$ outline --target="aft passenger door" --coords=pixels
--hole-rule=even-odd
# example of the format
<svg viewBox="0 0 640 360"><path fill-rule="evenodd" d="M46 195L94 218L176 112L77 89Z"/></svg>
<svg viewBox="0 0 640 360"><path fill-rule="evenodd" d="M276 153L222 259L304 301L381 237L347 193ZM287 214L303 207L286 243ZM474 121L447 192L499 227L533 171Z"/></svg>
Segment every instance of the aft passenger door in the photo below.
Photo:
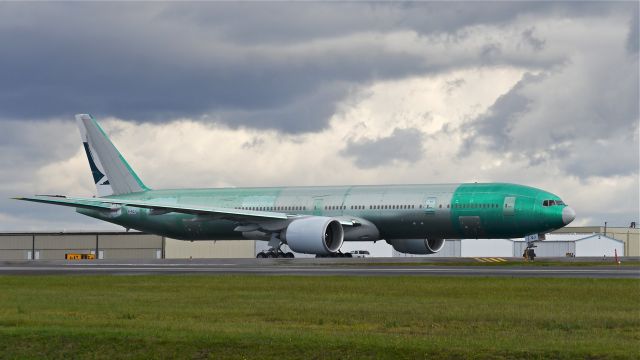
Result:
<svg viewBox="0 0 640 360"><path fill-rule="evenodd" d="M320 216L323 214L323 207L324 199L322 198L314 198L314 204L313 215Z"/></svg>

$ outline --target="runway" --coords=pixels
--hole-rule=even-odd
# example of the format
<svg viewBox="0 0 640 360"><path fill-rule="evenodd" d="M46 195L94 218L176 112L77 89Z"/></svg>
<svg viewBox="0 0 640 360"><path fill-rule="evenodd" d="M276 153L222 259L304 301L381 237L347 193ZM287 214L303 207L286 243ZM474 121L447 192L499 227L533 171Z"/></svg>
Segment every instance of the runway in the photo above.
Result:
<svg viewBox="0 0 640 360"><path fill-rule="evenodd" d="M202 274L213 275L220 274L284 275L313 276L333 275L342 276L388 276L399 275L422 276L486 276L568 278L625 278L640 279L640 267L607 265L589 266L583 265L539 266L514 264L497 266L461 265L447 264L445 258L437 262L403 261L387 259L218 259L194 260L114 261L101 260L87 261L34 261L0 262L0 275L71 275L75 274L126 275L187 274Z"/></svg>

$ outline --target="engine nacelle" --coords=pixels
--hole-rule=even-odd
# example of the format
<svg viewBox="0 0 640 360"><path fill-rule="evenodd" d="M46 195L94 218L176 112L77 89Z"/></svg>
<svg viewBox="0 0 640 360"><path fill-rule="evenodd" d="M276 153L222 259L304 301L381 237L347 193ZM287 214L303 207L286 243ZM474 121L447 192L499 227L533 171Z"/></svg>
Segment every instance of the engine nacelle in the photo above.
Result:
<svg viewBox="0 0 640 360"><path fill-rule="evenodd" d="M404 253L413 254L432 254L436 253L442 249L445 243L445 239L431 238L426 239L400 239L386 240L396 251Z"/></svg>
<svg viewBox="0 0 640 360"><path fill-rule="evenodd" d="M340 248L344 240L344 231L342 226L338 220L332 218L315 216L313 217L303 218L292 221L282 233L281 237L293 251L301 253L326 255L337 252Z"/></svg>

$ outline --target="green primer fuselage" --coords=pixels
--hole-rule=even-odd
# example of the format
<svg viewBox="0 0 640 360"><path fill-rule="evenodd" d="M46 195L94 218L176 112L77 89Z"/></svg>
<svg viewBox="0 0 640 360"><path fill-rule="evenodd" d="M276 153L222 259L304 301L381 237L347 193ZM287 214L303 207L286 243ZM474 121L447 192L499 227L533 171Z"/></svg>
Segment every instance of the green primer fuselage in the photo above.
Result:
<svg viewBox="0 0 640 360"><path fill-rule="evenodd" d="M277 212L291 214L363 219L374 224L380 233L380 239L469 238L511 238L546 232L563 227L562 209L567 205L543 206L543 200L561 200L558 196L536 188L506 183L411 185L357 186L246 188L193 189L175 190L152 190L108 197L117 199L142 200L185 205L202 205L218 207ZM101 211L77 208L80 213L126 227L178 239L191 240L246 239L236 228L238 223L230 220L207 218L200 218L196 215L174 213L156 214L147 209L124 206L117 211Z"/></svg>

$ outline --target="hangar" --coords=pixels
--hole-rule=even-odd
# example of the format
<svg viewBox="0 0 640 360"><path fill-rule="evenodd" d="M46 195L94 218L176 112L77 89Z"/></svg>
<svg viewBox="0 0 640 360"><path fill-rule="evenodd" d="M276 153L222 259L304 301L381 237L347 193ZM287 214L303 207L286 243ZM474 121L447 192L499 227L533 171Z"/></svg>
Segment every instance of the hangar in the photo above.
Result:
<svg viewBox="0 0 640 360"><path fill-rule="evenodd" d="M602 234L560 234L552 233L546 235L546 239L535 243L535 252L538 257L602 257L625 256L625 242ZM446 241L444 248L439 253L422 256L429 257L521 257L527 245L524 239L457 239ZM393 256L412 256L393 251Z"/></svg>
<svg viewBox="0 0 640 360"><path fill-rule="evenodd" d="M586 236L583 234L548 234L546 240L536 243L535 253L539 257L573 256L584 257L605 257L624 256L624 242L601 234L593 234ZM513 242L514 256L523 254L526 245L525 241L518 239Z"/></svg>
<svg viewBox="0 0 640 360"><path fill-rule="evenodd" d="M636 227L636 223L631 223L631 226L627 227L588 226L580 227L567 227L559 229L553 232L553 234L599 234L619 240L624 242L624 250L625 256L632 256L636 257L640 256L640 229Z"/></svg>
<svg viewBox="0 0 640 360"><path fill-rule="evenodd" d="M253 258L267 243L249 240L239 241L183 241L132 231L73 231L53 232L0 232L0 260L43 260L64 259L65 254L93 254L100 259L225 258ZM577 256L612 256L616 250L619 256L640 256L640 228L607 228L595 226L593 227L568 227L547 235L547 240L537 243L536 254L541 257L552 256L564 256L568 253ZM504 257L521 256L525 246L523 240L499 239L467 239L463 240L448 240L441 252L427 256L443 257ZM412 256L393 251L391 246L380 240L375 246L381 248L375 256ZM351 243L344 245L345 251L367 248L367 244ZM305 257L301 253L295 257Z"/></svg>
<svg viewBox="0 0 640 360"><path fill-rule="evenodd" d="M75 231L73 232L0 232L0 260L56 260L65 259L65 254L93 254L99 259L147 259L180 258L240 258L255 257L255 241L205 241L193 242L176 240L155 235L132 231L128 232L118 231L105 231L97 232Z"/></svg>

